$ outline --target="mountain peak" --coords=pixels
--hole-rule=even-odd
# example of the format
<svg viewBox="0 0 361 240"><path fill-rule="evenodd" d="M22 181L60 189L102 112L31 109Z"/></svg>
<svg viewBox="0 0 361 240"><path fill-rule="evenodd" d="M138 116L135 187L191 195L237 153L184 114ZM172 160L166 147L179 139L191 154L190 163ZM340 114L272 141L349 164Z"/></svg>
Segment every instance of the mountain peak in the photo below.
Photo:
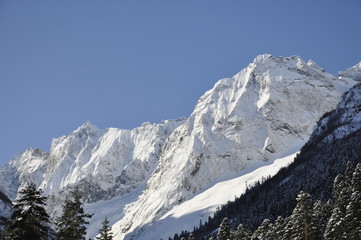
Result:
<svg viewBox="0 0 361 240"><path fill-rule="evenodd" d="M290 57L286 57L278 56L280 57L275 57L269 54L264 54L256 57L252 63L250 63L246 70L251 70L255 74L264 74L269 71L276 70L280 76L288 72L295 72L299 74L317 79L320 79L327 75L327 78L335 78L330 74L326 73L324 69L320 67L312 60L310 60L306 63L301 57L296 55Z"/></svg>
<svg viewBox="0 0 361 240"><path fill-rule="evenodd" d="M261 54L263 55L258 55L253 61L251 64L252 65L260 65L267 66L274 65L291 62L296 63L301 63L305 64L301 57L296 55L288 57L279 56L277 57L273 56L270 54Z"/></svg>
<svg viewBox="0 0 361 240"><path fill-rule="evenodd" d="M186 119L166 120L159 124L146 123L132 130L110 128L103 130L87 121L69 135L54 139L49 154L38 150L30 150L25 154L20 155L10 164L0 169L0 189L10 197L15 198L17 191L30 179L51 195L48 205L51 216L56 217L60 201L67 191L76 186L84 193L84 200L89 211L96 214L92 220L88 235L93 238L104 215L111 214L115 239L129 239L133 236L139 240L144 239L166 238L170 230L166 218L169 211L184 203L221 179L228 179L270 164L281 156L287 156L296 152L309 137L317 121L323 113L329 111L335 107L341 98L341 91L334 87L334 83L343 81L327 73L312 60L305 62L299 56L283 57L274 57L268 53L256 57L253 62L233 77L220 80L200 98L190 117ZM193 208L195 216L205 219L214 211ZM355 108L355 115L345 116L357 124L359 108ZM353 76L361 67L361 63L345 72ZM180 216L171 220L178 224L187 217L184 211ZM353 106L352 97L360 92L353 90L349 95L348 105ZM229 199L224 198L224 202L213 202L219 206ZM193 225L193 219L182 222ZM151 231L155 237L147 235ZM346 83L343 89L348 90Z"/></svg>
<svg viewBox="0 0 361 240"><path fill-rule="evenodd" d="M272 55L270 54L260 54L262 55L258 55L253 61L254 64L261 64L265 62L266 61L270 61L268 60L272 59Z"/></svg>
<svg viewBox="0 0 361 240"><path fill-rule="evenodd" d="M341 93L336 90L331 82L336 79L331 75L326 73L312 61L304 62L299 56L283 57L273 57L267 54L257 56L249 66L242 70L232 78L224 78L217 82L212 89L206 92L199 100L196 107L186 123L174 131L166 141L164 150L160 156L159 164L148 182L145 190L135 203L128 208L124 218L118 223L123 232L132 233L125 238L149 239L149 237L136 229L158 219L176 204L186 201L194 194L203 190L213 182L231 175L235 176L253 166L263 166L274 161L279 156L285 156L296 147L300 147L308 138L316 122L321 116L323 112L328 111L335 107L341 98ZM167 196L166 200L162 198L157 199L152 196Z"/></svg>
<svg viewBox="0 0 361 240"><path fill-rule="evenodd" d="M351 79L355 81L361 81L361 62L360 62L354 66L347 69L339 72L339 77L342 78L346 78Z"/></svg>
<svg viewBox="0 0 361 240"><path fill-rule="evenodd" d="M82 129L86 129L92 131L99 131L100 129L89 121L88 119L87 121L78 128L78 130Z"/></svg>

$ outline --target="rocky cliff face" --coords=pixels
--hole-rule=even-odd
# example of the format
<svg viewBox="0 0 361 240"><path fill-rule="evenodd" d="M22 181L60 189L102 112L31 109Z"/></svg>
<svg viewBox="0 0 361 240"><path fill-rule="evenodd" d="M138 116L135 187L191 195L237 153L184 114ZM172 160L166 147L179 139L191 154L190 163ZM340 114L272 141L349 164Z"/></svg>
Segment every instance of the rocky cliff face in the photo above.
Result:
<svg viewBox="0 0 361 240"><path fill-rule="evenodd" d="M316 139L321 142L330 142L336 139L339 139L349 135L354 132L360 129L361 123L361 83L358 83L351 89L344 94L342 101L338 104L336 109L332 111L326 113L323 117L318 123L311 137L312 141Z"/></svg>
<svg viewBox="0 0 361 240"><path fill-rule="evenodd" d="M11 199L15 199L19 189L23 188L29 180L35 183L49 196L48 209L53 217L61 213L61 206L67 191L77 187L83 192L83 200L88 203L110 199L115 196L122 195L130 192L147 180L156 167L161 148L165 140L179 124L183 124L183 119L165 121L159 124L145 123L141 126L132 130L126 130L111 128L102 130L87 122L69 135L53 139L49 154L39 149L29 149L15 157L7 164L0 168L0 189L6 193Z"/></svg>
<svg viewBox="0 0 361 240"><path fill-rule="evenodd" d="M301 146L309 137L317 121L322 115L335 107L341 98L342 91L352 86L358 69L357 65L339 78L327 73L312 61L306 62L296 56L287 58L268 55L260 55L247 67L231 78L222 79L210 90L201 97L189 118L165 121L159 124L146 123L132 130L126 130L111 128L102 131L88 122L69 135L54 139L49 153L36 149L29 149L25 152L16 156L10 163L0 168L0 190L5 192L10 198L15 199L18 190L30 180L34 182L49 194L49 209L53 216L59 214L63 193L76 186L84 193L87 209L95 213L89 233L90 238L96 234L103 216L107 215L114 226L113 231L118 239L148 239L146 234L152 231L161 236L163 229L152 229L152 224L162 218L170 209L203 191L220 179L238 175L247 168L271 164L275 159L289 154L290 150ZM198 223L199 219L195 219L193 225Z"/></svg>
<svg viewBox="0 0 361 240"><path fill-rule="evenodd" d="M122 233L132 233L124 236L128 239L146 239L147 228L141 227L156 221L175 205L200 192L208 185L225 176L234 175L252 165L262 166L287 153L290 148L297 145L301 146L309 137L317 120L321 117L323 113L334 108L340 99L341 93L335 87L333 83L338 81L335 77L326 73L312 61L307 63L297 56L286 58L260 55L251 64L233 77L220 80L213 88L201 97L191 115L184 124L175 130L166 141L164 150L161 155L158 166L148 182L146 191L139 198L127 211L124 218L117 225ZM119 239L123 238L120 233ZM153 196L163 196L158 198Z"/></svg>

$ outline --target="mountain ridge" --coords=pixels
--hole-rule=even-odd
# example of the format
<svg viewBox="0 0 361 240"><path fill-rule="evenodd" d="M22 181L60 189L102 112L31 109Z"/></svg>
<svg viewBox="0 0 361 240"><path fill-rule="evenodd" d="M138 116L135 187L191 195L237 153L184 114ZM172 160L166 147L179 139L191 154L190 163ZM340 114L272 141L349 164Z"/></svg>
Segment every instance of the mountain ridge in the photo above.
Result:
<svg viewBox="0 0 361 240"><path fill-rule="evenodd" d="M240 223L245 227L253 231L266 219L274 222L279 217L284 218L290 215L296 204L295 198L300 191L304 191L311 194L312 198L320 200L332 205L334 199L331 198L333 193L332 189L335 177L339 174L343 174L345 170L349 171L352 167L361 162L361 152L359 145L361 138L361 101L360 97L361 83L359 83L344 94L342 99L335 109L321 117L316 126L315 130L308 141L301 149L294 161L274 175L263 179L242 194L225 204L209 218L197 227L195 224L193 233L196 239L207 239L214 234L225 217L232 219L232 223L234 231ZM178 230L178 234L174 234L173 240L177 240L190 234L184 232L185 229ZM340 122L344 121L346 115L348 120L342 124L343 129L349 129L341 134L335 134L338 128Z"/></svg>
<svg viewBox="0 0 361 240"><path fill-rule="evenodd" d="M87 122L72 133L53 140L49 154L41 150L28 149L25 153L17 155L10 163L0 168L1 189L13 200L19 188L30 180L45 190L45 194L50 194L48 207L53 217L61 212L59 205L66 192L77 186L84 195L84 199L92 209L97 209L116 199L122 202L117 209L119 218L110 219L117 239L139 237L152 229L141 226L157 221L176 205L203 190L207 185L218 178L238 173L254 163L265 164L273 160L293 145L306 140L311 133L314 125L323 112L331 110L338 102L341 96L341 89L348 89L355 82L341 75L339 79L327 73L313 61L305 62L299 57L295 56L287 58L268 55L260 55L248 66L233 77L220 80L199 99L189 119L167 120L158 124L146 123L132 130L125 130L113 128L102 130ZM93 229L99 226L102 214L98 212L99 216L91 224ZM87 235L92 236L97 233L93 230ZM104 210L109 212L112 206Z"/></svg>
<svg viewBox="0 0 361 240"><path fill-rule="evenodd" d="M121 221L114 226L120 231L119 239L122 239L122 232L134 232L124 239L147 239L151 227L147 228L141 227L145 222L151 225L165 214L174 206L186 199L216 178L225 173L230 174L239 171L245 167L242 163L247 165L249 160L259 162L275 153L279 154L289 146L306 139L308 135L312 132L313 126L321 115L319 111L331 110L340 99L341 93L332 96L331 92L336 91L331 81L338 81L332 75L325 73L313 64L310 68L300 57L282 58L274 58L270 55L261 55L232 79L223 79L216 83L213 89L207 92L201 97L187 122L172 134L174 147L169 146L169 155L163 155L158 168L148 182L148 187L138 201L132 205ZM267 84L267 80L274 81L280 88L270 88L274 97L264 102L264 95L267 95L267 87L262 88L262 83ZM284 92L294 96L286 98L291 101L281 107L282 101L276 98L284 96ZM167 196L167 199L155 199L150 196L155 195ZM294 83L292 92L287 90L288 83ZM166 179L171 180L168 185L158 185ZM305 119L313 119L308 124L302 125ZM180 179L178 172L181 168L183 174ZM267 120L273 122L268 126L264 124ZM290 111L296 116L288 116ZM218 139L212 146L213 139ZM135 223L140 218L142 222ZM241 101L234 101L243 97ZM296 107L297 111L291 111ZM248 123L247 129L243 130ZM291 104L296 102L295 106Z"/></svg>

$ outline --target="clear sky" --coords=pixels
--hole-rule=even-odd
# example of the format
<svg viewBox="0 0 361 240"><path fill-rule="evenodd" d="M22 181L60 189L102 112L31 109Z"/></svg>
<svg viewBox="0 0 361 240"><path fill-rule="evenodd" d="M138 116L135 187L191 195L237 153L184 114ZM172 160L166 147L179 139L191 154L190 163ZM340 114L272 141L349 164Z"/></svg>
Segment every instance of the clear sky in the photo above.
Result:
<svg viewBox="0 0 361 240"><path fill-rule="evenodd" d="M163 120L189 116L200 96L214 85L218 79L232 76L245 67L259 54L268 53L277 56L300 55L305 61L312 59L329 72L335 74L361 61L361 0L336 1L332 0L308 1L270 0L228 0L224 1L202 0L193 1L157 0L61 0L0 0L0 166L10 160L13 155L30 147L38 147L48 151L52 138L68 134L88 120L100 128L113 127L131 129L146 121L157 123Z"/></svg>

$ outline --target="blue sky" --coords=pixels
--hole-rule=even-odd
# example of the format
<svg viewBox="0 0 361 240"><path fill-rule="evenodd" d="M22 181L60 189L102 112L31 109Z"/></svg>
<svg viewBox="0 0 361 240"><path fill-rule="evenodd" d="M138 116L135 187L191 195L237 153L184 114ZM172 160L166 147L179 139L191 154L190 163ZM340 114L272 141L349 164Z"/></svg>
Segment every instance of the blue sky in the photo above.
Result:
<svg viewBox="0 0 361 240"><path fill-rule="evenodd" d="M189 116L199 97L219 79L232 76L245 67L259 54L268 53L277 56L299 55L305 60L312 59L329 72L334 74L361 61L361 4L360 0L336 1L277 1L242 1L238 0L216 1L210 0L188 1L156 0L152 1L72 0L57 1L47 0L0 0L0 166L10 160L13 155L30 147L49 150L51 139L68 134L88 120L100 128L114 127L131 129L147 121L157 123L163 120Z"/></svg>

